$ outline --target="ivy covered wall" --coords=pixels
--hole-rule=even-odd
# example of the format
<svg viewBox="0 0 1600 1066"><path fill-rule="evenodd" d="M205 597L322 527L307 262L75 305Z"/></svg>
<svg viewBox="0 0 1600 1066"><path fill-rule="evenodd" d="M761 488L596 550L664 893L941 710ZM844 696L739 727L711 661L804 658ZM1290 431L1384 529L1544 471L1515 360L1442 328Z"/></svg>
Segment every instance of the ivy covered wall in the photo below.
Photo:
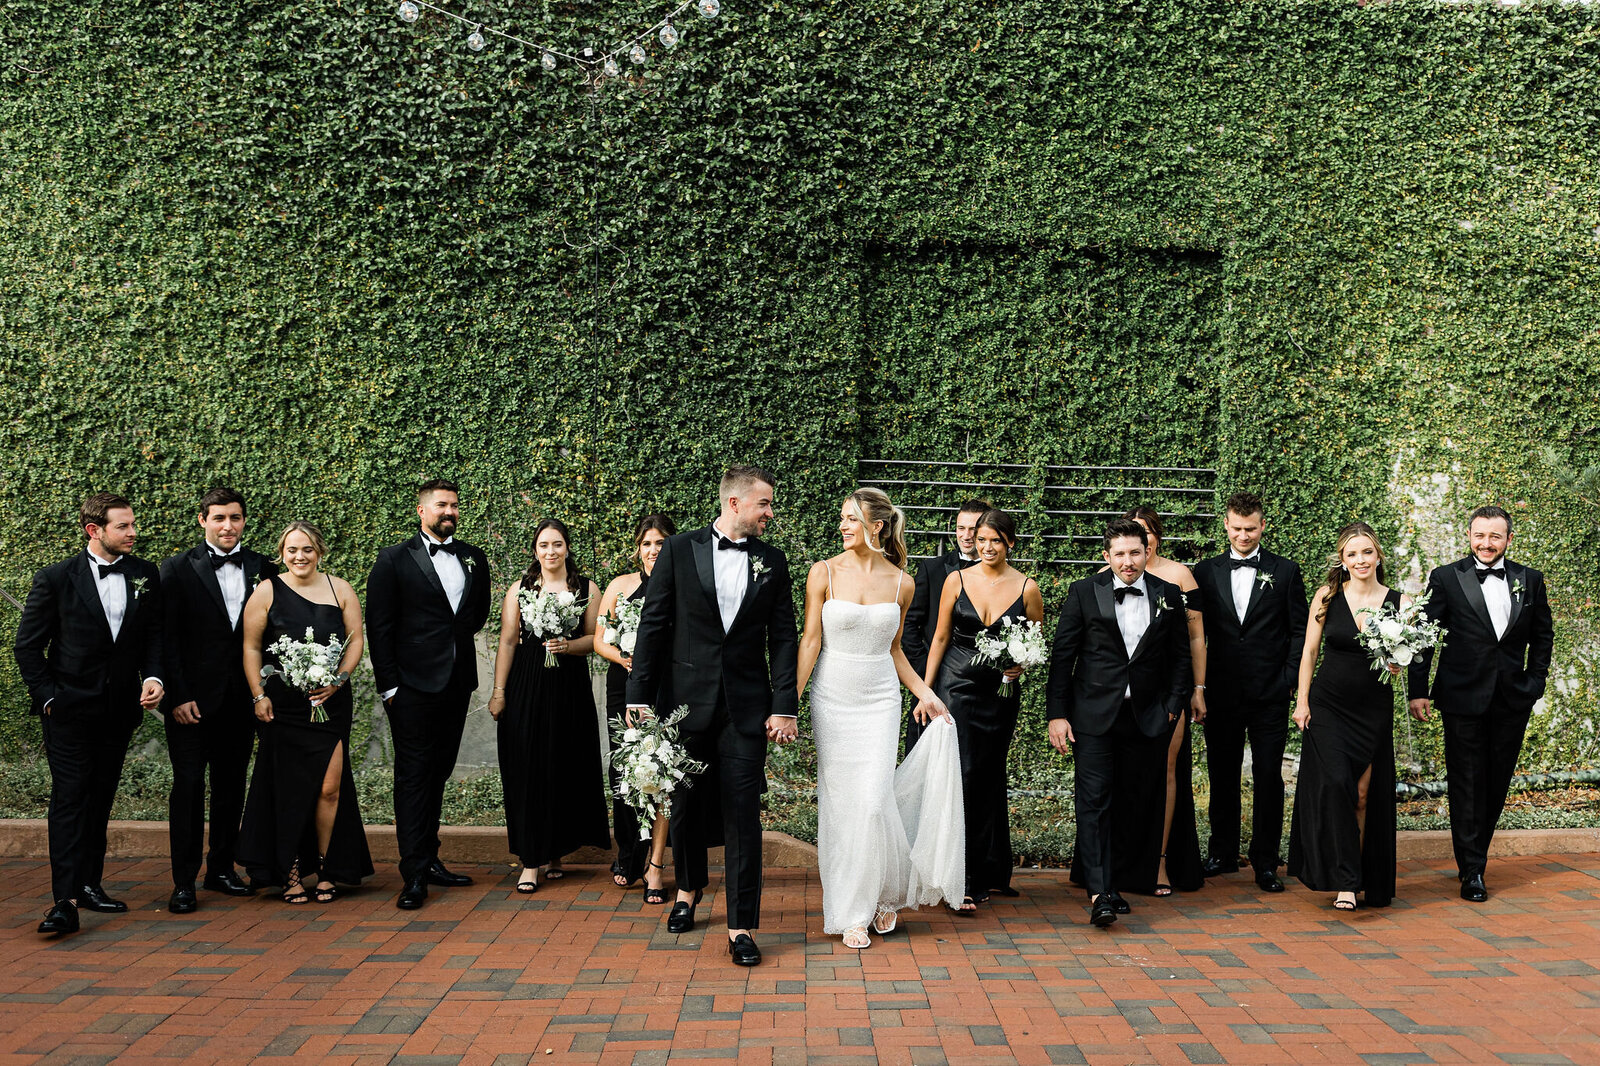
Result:
<svg viewBox="0 0 1600 1066"><path fill-rule="evenodd" d="M737 2L596 92L497 43L476 55L436 16L407 27L388 2L15 2L0 8L0 452L0 584L20 598L33 569L76 547L75 504L89 490L113 486L137 501L145 554L157 559L192 542L194 500L207 484L227 480L250 494L256 544L292 516L317 519L333 538L329 568L360 582L376 548L408 531L410 484L446 471L468 486L463 534L490 545L501 582L521 568L536 518L561 514L602 572L618 566L633 515L663 506L688 524L709 515L714 474L732 458L757 458L782 471L780 541L802 560L829 552L836 505L863 457L1217 466L1220 492L1248 486L1270 498L1273 545L1313 569L1349 517L1373 520L1410 575L1460 552L1462 512L1492 499L1518 514L1517 555L1551 575L1563 684L1524 759L1528 768L1585 764L1594 757L1596 521L1538 458L1543 444L1578 466L1598 461L1594 366L1600 350L1599 15L1586 5L1180 1L1171 3ZM635 4L528 2L507 19L501 5L456 5L509 30L578 44L616 39L642 18ZM14 757L37 744L13 666L0 666L0 753ZM1436 725L1407 749L1427 769L1437 755Z"/></svg>

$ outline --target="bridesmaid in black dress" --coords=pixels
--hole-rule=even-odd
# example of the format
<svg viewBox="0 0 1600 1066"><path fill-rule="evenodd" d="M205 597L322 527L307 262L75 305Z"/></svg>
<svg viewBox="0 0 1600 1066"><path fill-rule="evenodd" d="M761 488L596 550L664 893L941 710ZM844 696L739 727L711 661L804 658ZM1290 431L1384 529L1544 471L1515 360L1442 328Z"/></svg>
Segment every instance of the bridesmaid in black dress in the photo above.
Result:
<svg viewBox="0 0 1600 1066"><path fill-rule="evenodd" d="M991 509L980 518L975 541L980 562L968 569L950 573L941 591L938 624L930 645L925 681L949 709L958 731L966 820L966 895L958 911L969 914L994 891L1015 896L1010 884L1014 861L1010 838L1007 760L1020 709L1020 684L1014 684L1010 696L999 695L1001 680L1016 681L1022 672L1014 667L1003 672L992 665L974 663L976 635L983 630L999 632L1002 617L1043 621L1043 601L1037 583L1009 565L1008 558L1017 538L1014 520L1004 511Z"/></svg>
<svg viewBox="0 0 1600 1066"><path fill-rule="evenodd" d="M1336 891L1335 909L1355 910L1357 892L1364 892L1364 905L1382 908L1392 902L1396 881L1396 856L1393 733L1394 691L1371 666L1370 654L1357 640L1364 608L1401 607L1408 599L1384 585L1383 556L1373 529L1358 521L1340 530L1336 562L1313 601L1301 661L1295 722L1302 731L1302 750L1289 840L1289 873L1315 891ZM1324 658L1313 679L1320 643Z"/></svg>
<svg viewBox="0 0 1600 1066"><path fill-rule="evenodd" d="M599 594L594 582L580 576L569 551L570 533L560 520L546 518L535 530L535 557L526 573L509 589L502 607L501 632L489 709L498 726L498 749L509 844L523 866L516 889L524 894L537 891L539 868L546 865L546 880L562 878L561 857L585 846L609 847L610 837L605 806L600 738L587 661L593 646ZM571 634L536 644L524 640L518 592L536 586L553 592L573 591L587 607ZM545 650L556 653L557 666L545 667Z"/></svg>
<svg viewBox="0 0 1600 1066"><path fill-rule="evenodd" d="M636 811L618 795L619 773L614 761L610 766L609 780L612 796L612 825L618 853L611 868L614 883L623 889L642 877L645 881L644 900L649 905L665 904L663 877L668 818L664 812L653 825L648 847L641 839ZM676 534L675 524L664 514L649 514L638 522L634 535L635 553L641 564L640 571L621 575L609 582L599 605L599 618L608 617L619 601L641 601L645 598L649 576L666 538ZM606 640L603 625L597 628L594 651L611 664L607 672L606 689L608 725L626 719L625 682L631 666L631 656Z"/></svg>
<svg viewBox="0 0 1600 1066"><path fill-rule="evenodd" d="M252 689L260 741L240 834L238 857L254 882L284 886L283 899L292 904L333 901L338 883L356 884L374 872L358 805L348 752L353 711L348 679L363 654L362 612L350 583L318 571L327 547L319 530L309 522L294 521L279 538L278 553L286 571L258 584L243 608L243 667ZM309 627L320 644L335 636L345 642L336 683L308 694L291 687L279 675L260 681L263 664L277 665L277 658L264 649L285 635L299 641ZM314 699L326 713L326 721L312 721ZM304 885L315 878L311 893Z"/></svg>

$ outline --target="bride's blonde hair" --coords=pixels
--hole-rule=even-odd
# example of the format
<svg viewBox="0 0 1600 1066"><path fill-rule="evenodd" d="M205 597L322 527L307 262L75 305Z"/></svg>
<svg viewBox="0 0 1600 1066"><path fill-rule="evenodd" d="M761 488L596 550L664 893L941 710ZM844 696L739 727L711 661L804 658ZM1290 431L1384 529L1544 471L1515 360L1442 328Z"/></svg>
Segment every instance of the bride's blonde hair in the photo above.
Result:
<svg viewBox="0 0 1600 1066"><path fill-rule="evenodd" d="M904 537L906 524L905 514L892 503L886 493L876 487L862 487L852 493L846 501L855 517L862 522L864 535L869 548L882 554L891 563L903 571L908 559L908 553ZM872 525L883 522L883 530L876 545L872 542Z"/></svg>

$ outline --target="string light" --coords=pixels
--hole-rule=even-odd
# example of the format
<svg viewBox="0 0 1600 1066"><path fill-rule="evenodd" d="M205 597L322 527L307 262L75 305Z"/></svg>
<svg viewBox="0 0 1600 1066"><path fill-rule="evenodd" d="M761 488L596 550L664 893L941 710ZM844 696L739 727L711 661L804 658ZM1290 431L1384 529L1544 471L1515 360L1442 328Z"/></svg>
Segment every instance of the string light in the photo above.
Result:
<svg viewBox="0 0 1600 1066"><path fill-rule="evenodd" d="M644 65L649 57L644 44L653 34L666 49L675 48L681 39L681 32L673 22L692 7L705 19L715 19L720 13L720 0L680 0L669 14L616 45L597 54L593 46L585 47L577 54L524 38L466 18L426 0L400 0L397 13L405 23L417 23L423 8L472 28L465 42L473 52L481 52L488 44L488 34L539 52L539 64L547 72L555 71L560 60L565 60L584 70L588 83L597 84L603 79L619 77L622 71L617 57L625 55L636 65Z"/></svg>

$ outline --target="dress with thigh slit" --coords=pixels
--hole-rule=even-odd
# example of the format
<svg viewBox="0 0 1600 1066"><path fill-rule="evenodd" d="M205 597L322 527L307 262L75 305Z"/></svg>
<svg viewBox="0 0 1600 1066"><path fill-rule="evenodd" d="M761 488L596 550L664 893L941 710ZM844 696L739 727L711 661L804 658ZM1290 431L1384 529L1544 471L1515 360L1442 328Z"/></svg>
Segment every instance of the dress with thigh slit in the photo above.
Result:
<svg viewBox="0 0 1600 1066"><path fill-rule="evenodd" d="M240 833L238 860L256 883L282 885L296 861L308 888L319 869L323 880L354 885L374 872L358 804L349 755L353 702L349 685L341 686L324 705L327 720L314 723L308 695L288 685L281 676L272 676L263 685L272 704L274 721L258 725L260 741ZM314 602L302 597L279 576L273 576L273 600L263 639L265 664L278 665L278 658L265 649L285 635L299 642L310 628L319 644L331 637L346 638L341 607ZM339 799L328 851L319 861L315 817L326 771L337 747L343 751Z"/></svg>

